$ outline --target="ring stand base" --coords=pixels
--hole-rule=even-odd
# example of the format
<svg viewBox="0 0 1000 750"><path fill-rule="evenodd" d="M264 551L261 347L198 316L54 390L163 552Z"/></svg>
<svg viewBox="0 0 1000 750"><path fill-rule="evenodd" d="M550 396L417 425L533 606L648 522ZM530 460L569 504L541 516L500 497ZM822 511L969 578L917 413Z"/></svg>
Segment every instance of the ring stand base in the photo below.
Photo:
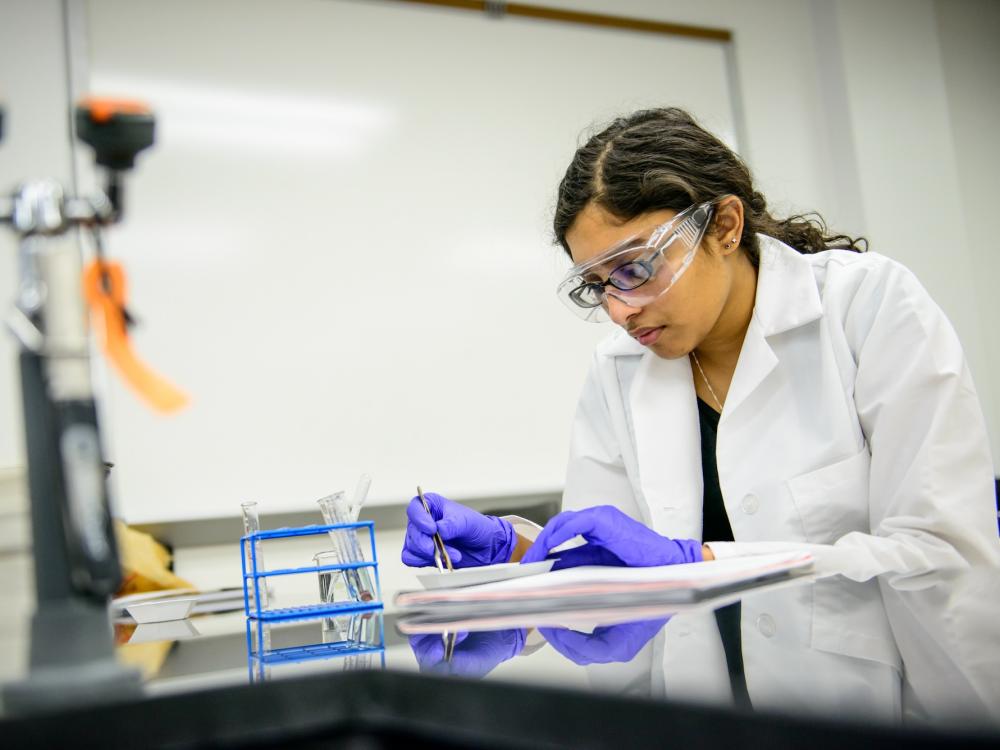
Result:
<svg viewBox="0 0 1000 750"><path fill-rule="evenodd" d="M134 698L142 693L141 673L119 663L115 655L106 607L86 601L45 602L32 618L30 672L25 678L2 686L3 712L8 715L23 715L70 707L112 702Z"/></svg>

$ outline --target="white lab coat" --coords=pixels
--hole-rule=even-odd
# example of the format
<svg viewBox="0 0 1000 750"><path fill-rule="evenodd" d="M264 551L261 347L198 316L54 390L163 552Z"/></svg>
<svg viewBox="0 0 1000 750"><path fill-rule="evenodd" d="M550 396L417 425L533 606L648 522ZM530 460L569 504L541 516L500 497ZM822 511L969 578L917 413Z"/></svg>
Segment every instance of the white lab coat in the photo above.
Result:
<svg viewBox="0 0 1000 750"><path fill-rule="evenodd" d="M909 270L884 256L833 250L805 256L773 238L760 235L761 258L755 307L719 424L716 450L720 485L736 542L709 543L717 559L791 547L812 549L820 573L840 573L859 581L887 572L891 583L905 589L907 579L933 570L972 565L1000 566L992 461L982 413L958 338L945 316ZM702 489L699 422L690 360L663 360L620 330L597 347L575 419L563 505L566 510L611 503L661 534L678 538L702 538ZM821 581L810 590L809 645L816 650L866 659L898 671L899 659L877 587L850 589ZM772 613L743 612L744 640L763 613L781 632L800 616L777 608Z"/></svg>
<svg viewBox="0 0 1000 750"><path fill-rule="evenodd" d="M889 571L899 578L967 564L1000 566L992 461L983 417L960 343L950 323L909 270L884 256L835 250L805 256L770 236L759 235L761 254L755 306L718 428L717 457L720 485L736 542L709 544L717 558L770 551L789 545L811 547L823 568L860 580ZM680 538L701 538L703 494L698 414L690 361L661 359L620 330L597 347L575 419L563 505L566 510L611 503L663 535Z"/></svg>
<svg viewBox="0 0 1000 750"><path fill-rule="evenodd" d="M835 587L842 602L878 600L877 581L859 583L839 578L804 584L800 582L745 594L741 606L741 642L747 687L754 709L802 715L840 715L856 720L864 719L895 723L902 718L902 665L889 629L866 640L867 652L853 647L861 641L832 644L834 648L818 648L812 633L814 586ZM628 663L596 664L587 666L588 681L598 689L629 694L729 706L733 699L725 652L714 615L709 609L680 612Z"/></svg>

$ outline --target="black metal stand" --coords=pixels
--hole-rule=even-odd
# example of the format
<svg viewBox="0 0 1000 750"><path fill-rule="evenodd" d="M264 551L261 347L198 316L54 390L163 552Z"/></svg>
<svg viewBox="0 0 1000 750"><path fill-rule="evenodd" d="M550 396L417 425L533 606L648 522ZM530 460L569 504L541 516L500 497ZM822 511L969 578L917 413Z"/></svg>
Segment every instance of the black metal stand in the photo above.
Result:
<svg viewBox="0 0 1000 750"><path fill-rule="evenodd" d="M71 507L73 500L86 506L87 488L68 490L67 483L82 481L71 472L91 473L92 466L81 466L66 457L66 435L97 435L96 413L92 402L55 403L48 398L43 357L27 350L19 355L31 502L34 573L37 607L31 623L30 672L25 680L3 686L4 709L11 714L26 714L84 703L107 702L137 695L141 687L139 673L117 663L106 599L120 579L103 478L97 496L89 495L99 507ZM111 543L111 555L89 555L78 547L89 543ZM74 530L75 518L100 519L96 528ZM104 468L99 455L87 457L87 463ZM103 562L95 569L94 558Z"/></svg>

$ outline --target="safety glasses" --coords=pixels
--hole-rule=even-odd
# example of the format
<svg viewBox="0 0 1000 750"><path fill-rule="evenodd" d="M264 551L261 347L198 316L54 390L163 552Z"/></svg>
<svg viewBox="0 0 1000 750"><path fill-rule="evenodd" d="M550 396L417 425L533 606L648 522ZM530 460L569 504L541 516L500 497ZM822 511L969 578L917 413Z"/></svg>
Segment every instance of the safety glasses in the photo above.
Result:
<svg viewBox="0 0 1000 750"><path fill-rule="evenodd" d="M589 322L604 322L608 320L607 297L611 296L631 307L642 307L668 291L690 265L714 213L718 199L691 206L654 230L648 239L634 238L625 241L585 263L572 267L557 289L557 295L574 314Z"/></svg>

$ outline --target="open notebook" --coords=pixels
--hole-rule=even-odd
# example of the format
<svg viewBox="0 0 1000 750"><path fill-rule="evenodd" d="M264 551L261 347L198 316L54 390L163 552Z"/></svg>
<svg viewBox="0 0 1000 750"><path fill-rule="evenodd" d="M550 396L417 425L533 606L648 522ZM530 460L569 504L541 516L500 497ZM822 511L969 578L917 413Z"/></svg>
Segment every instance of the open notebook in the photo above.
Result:
<svg viewBox="0 0 1000 750"><path fill-rule="evenodd" d="M415 611L474 610L478 614L635 605L639 602L692 602L772 580L808 572L813 564L813 557L806 552L751 556L715 561L658 567L638 568L587 566L549 572L533 576L471 586L399 593L394 600L399 608Z"/></svg>

